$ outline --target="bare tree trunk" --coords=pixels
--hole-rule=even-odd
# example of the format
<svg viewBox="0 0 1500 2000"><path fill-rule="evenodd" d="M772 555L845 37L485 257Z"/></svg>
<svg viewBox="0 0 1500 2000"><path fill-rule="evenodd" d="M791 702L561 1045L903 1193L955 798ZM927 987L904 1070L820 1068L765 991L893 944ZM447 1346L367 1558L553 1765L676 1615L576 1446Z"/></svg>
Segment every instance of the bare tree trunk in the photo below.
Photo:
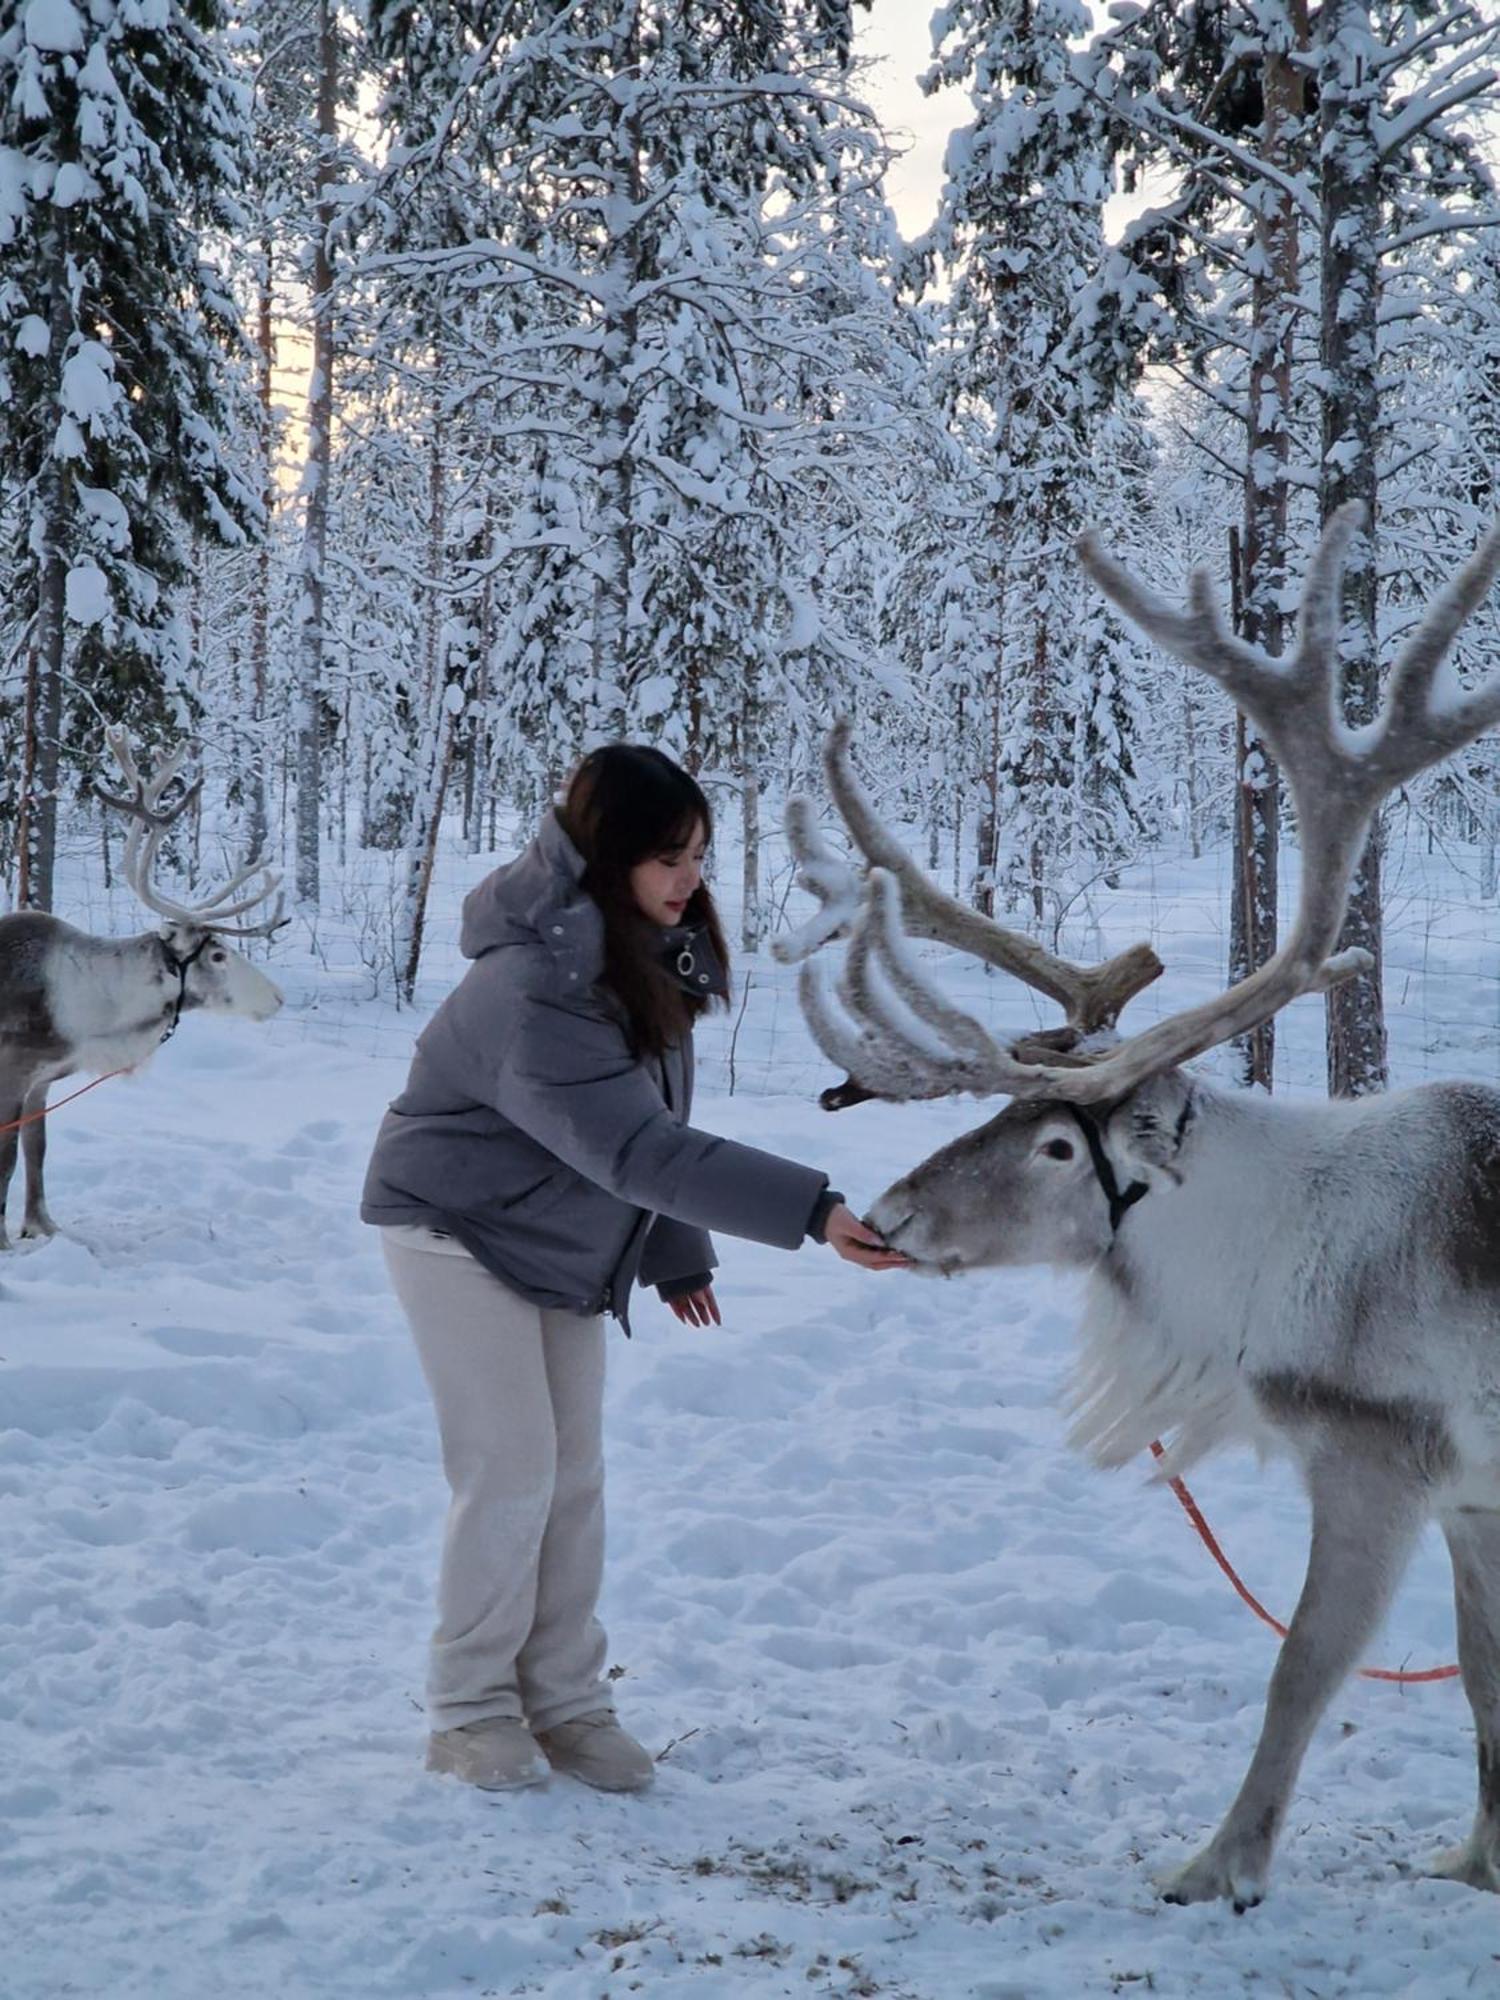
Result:
<svg viewBox="0 0 1500 2000"><path fill-rule="evenodd" d="M72 475L65 460L52 458L42 481L41 510L43 530L29 705L25 826L20 855L21 907L52 910L54 898L66 627L67 530L72 498ZM53 275L49 314L49 358L60 380L70 332L69 295L65 277L67 258L66 219L53 212L48 262Z"/></svg>
<svg viewBox="0 0 1500 2000"><path fill-rule="evenodd" d="M445 431L441 395L443 359L440 343L434 341L432 368L433 399L432 422L429 444L428 496L429 506L427 563L429 584L424 625L424 691L429 703L439 697L446 666L440 654L445 600L442 591L446 543L445 462Z"/></svg>
<svg viewBox="0 0 1500 2000"><path fill-rule="evenodd" d="M25 837L22 848L23 907L51 911L54 903L64 660L66 636L65 596L68 562L65 545L70 477L67 467L58 462L47 474L44 510L47 537L40 586L27 763L29 768Z"/></svg>
<svg viewBox="0 0 1500 2000"><path fill-rule="evenodd" d="M481 597L479 635L475 666L475 683L470 709L471 723L469 739L469 791L466 802L465 833L467 850L472 856L482 852L492 796L493 778L493 751L489 706L491 658L494 641L494 540L492 518L487 516L483 548L485 576ZM493 493L488 506L493 508Z"/></svg>
<svg viewBox="0 0 1500 2000"><path fill-rule="evenodd" d="M952 831L952 892L956 898L961 892L962 848L966 786L960 766L956 771L952 791L953 826ZM962 687L957 693L954 740L961 746L965 740L965 707Z"/></svg>
<svg viewBox="0 0 1500 2000"><path fill-rule="evenodd" d="M318 40L317 120L319 147L315 176L316 224L312 279L313 354L308 403L308 444L303 486L306 507L299 606L299 652L295 715L296 780L295 795L296 895L302 905L317 907L320 883L321 801L321 726L326 654L325 584L332 447L333 380L335 363L333 276L328 240L336 216L331 194L336 170L338 51L334 0L317 0Z"/></svg>
<svg viewBox="0 0 1500 2000"><path fill-rule="evenodd" d="M627 212L630 218L609 248L597 416L599 427L599 514L604 558L595 591L592 642L592 695L584 716L585 744L620 737L625 724L624 686L634 666L630 620L635 535L632 442L634 403L626 373L639 345L638 313L633 302L642 252L636 219L643 199L640 113L632 106L620 109L608 142L615 216ZM632 29L624 52L626 73L634 75L640 49L640 13L637 5L631 7Z"/></svg>
<svg viewBox="0 0 1500 2000"><path fill-rule="evenodd" d="M995 912L1000 842L999 811L999 769L1001 736L1002 674L997 660L989 691L989 727L978 834L975 906L986 916L993 917Z"/></svg>
<svg viewBox="0 0 1500 2000"><path fill-rule="evenodd" d="M1276 948L1279 829L1279 774L1267 746L1249 719L1237 710L1235 720L1235 781L1229 975L1232 982L1242 980L1273 955ZM1234 1041L1240 1083L1270 1092L1273 1087L1275 1032L1270 1019ZM1233 628L1243 637L1246 630L1246 557L1240 531L1230 528L1230 563Z"/></svg>
<svg viewBox="0 0 1500 2000"><path fill-rule="evenodd" d="M1243 544L1233 568L1240 604L1239 629L1248 642L1279 658L1285 642L1282 596L1287 562L1287 519L1294 334L1299 307L1301 237L1297 209L1289 188L1268 179L1258 186L1246 433ZM1236 729L1236 795L1229 979L1240 982L1273 957L1277 946L1280 784L1276 762L1253 724L1240 715ZM1268 25L1263 58L1263 155L1267 167L1290 181L1300 167L1308 28L1306 0L1288 0L1283 13ZM1234 1043L1242 1083L1272 1090L1276 1024L1268 1021Z"/></svg>
<svg viewBox="0 0 1500 2000"><path fill-rule="evenodd" d="M441 590L447 545L445 433L441 399L442 353L435 345L433 365L433 400L428 479L429 510L427 564L430 583L425 621L423 711L429 720L406 849L406 877L397 938L397 962L403 997L410 1003L418 975L427 901L431 885L445 799L454 756L457 711L449 711L448 662L443 646L444 600Z"/></svg>
<svg viewBox="0 0 1500 2000"><path fill-rule="evenodd" d="M738 730L738 771L741 803L742 862L742 906L741 945L746 954L755 952L760 944L763 926L760 889L760 738L759 683L755 665L747 660L744 672Z"/></svg>
<svg viewBox="0 0 1500 2000"><path fill-rule="evenodd" d="M16 839L17 869L16 906L20 908L34 907L31 900L33 826L35 817L34 793L36 786L38 711L40 692L40 656L34 620L32 634L27 640L23 708L22 766L18 797Z"/></svg>
<svg viewBox="0 0 1500 2000"><path fill-rule="evenodd" d="M346 869L349 819L348 803L352 697L346 690L341 718L338 751L337 816L337 859L341 873Z"/></svg>
<svg viewBox="0 0 1500 2000"><path fill-rule="evenodd" d="M250 644L252 685L250 693L251 753L244 779L246 853L259 854L266 849L269 832L267 790L265 724L270 644L272 557L271 522L276 501L274 457L275 422L273 392L275 349L272 286L272 245L269 235L261 236L256 329L256 389L259 412L262 492L266 527L256 553Z"/></svg>
<svg viewBox="0 0 1500 2000"><path fill-rule="evenodd" d="M1381 165L1374 129L1377 84L1364 76L1362 57L1370 32L1368 0L1325 0L1320 18L1321 58L1319 69L1321 152L1320 392L1322 399L1319 511L1323 522L1346 501L1357 500L1364 509L1364 526L1353 545L1346 574L1342 643L1345 715L1354 725L1371 720L1380 701L1376 572L1379 260ZM1374 972L1332 988L1326 996L1328 1087L1334 1096L1360 1096L1384 1089L1389 1071L1382 994L1381 817L1377 817L1354 879L1338 950L1359 946L1374 956Z"/></svg>
<svg viewBox="0 0 1500 2000"><path fill-rule="evenodd" d="M1191 857L1196 860L1201 856L1201 838L1198 754L1196 736L1196 718L1191 693L1185 682L1183 693L1183 731L1185 750L1184 782L1187 801L1188 834Z"/></svg>
<svg viewBox="0 0 1500 2000"><path fill-rule="evenodd" d="M1027 758L1036 794L1040 793L1046 775L1050 669L1048 624L1043 618L1038 622L1032 660L1031 714L1032 739ZM1039 924L1045 919L1045 852L1040 836L1033 832L1029 856L1031 900L1034 918ZM1034 827L1037 801L1034 795L1031 805L1032 822Z"/></svg>
<svg viewBox="0 0 1500 2000"><path fill-rule="evenodd" d="M429 706L430 722L425 749L423 776L413 808L413 818L408 846L403 899L396 940L396 959L402 997L411 1003L419 970L427 901L431 886L444 803L452 759L453 720L441 690L436 691Z"/></svg>

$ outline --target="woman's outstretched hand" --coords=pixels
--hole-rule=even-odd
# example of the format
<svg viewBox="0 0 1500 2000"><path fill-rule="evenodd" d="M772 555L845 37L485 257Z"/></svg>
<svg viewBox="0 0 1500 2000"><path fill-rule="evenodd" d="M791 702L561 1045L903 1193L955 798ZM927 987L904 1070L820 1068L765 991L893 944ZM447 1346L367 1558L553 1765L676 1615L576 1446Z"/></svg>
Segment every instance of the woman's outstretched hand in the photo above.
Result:
<svg viewBox="0 0 1500 2000"><path fill-rule="evenodd" d="M697 1290L671 1298L667 1302L672 1313L682 1323L696 1326L723 1325L712 1285Z"/></svg>
<svg viewBox="0 0 1500 2000"><path fill-rule="evenodd" d="M831 1210L824 1225L824 1239L841 1257L866 1269L883 1270L910 1267L911 1258L889 1246L844 1204L840 1203Z"/></svg>

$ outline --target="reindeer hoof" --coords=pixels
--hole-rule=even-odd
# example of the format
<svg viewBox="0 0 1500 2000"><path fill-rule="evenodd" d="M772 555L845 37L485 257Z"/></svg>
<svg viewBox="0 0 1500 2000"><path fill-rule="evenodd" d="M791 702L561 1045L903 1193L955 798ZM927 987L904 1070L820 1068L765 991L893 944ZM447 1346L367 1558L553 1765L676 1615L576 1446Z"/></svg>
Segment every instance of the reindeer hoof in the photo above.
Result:
<svg viewBox="0 0 1500 2000"><path fill-rule="evenodd" d="M29 1217L24 1221L19 1234L22 1240L48 1239L57 1233L57 1226L48 1214L44 1213L38 1216Z"/></svg>
<svg viewBox="0 0 1500 2000"><path fill-rule="evenodd" d="M1454 1881L1483 1891L1500 1892L1500 1850L1477 1842L1472 1839L1437 1854L1422 1872L1427 1878Z"/></svg>
<svg viewBox="0 0 1500 2000"><path fill-rule="evenodd" d="M1181 1868L1159 1878L1157 1886L1165 1902L1181 1905L1212 1900L1230 1900L1237 1915L1260 1904L1265 1892L1265 1861L1223 1848L1216 1840Z"/></svg>

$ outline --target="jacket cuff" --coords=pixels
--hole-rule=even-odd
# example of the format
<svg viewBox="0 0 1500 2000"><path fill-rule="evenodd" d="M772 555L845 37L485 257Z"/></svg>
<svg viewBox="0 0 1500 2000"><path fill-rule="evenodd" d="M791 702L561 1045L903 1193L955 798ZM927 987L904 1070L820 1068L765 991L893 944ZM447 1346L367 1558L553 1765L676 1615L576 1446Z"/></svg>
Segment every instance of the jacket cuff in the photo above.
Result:
<svg viewBox="0 0 1500 2000"><path fill-rule="evenodd" d="M809 1239L821 1244L826 1242L826 1225L833 1209L846 1201L843 1193L825 1187L814 1205L806 1227L806 1234Z"/></svg>
<svg viewBox="0 0 1500 2000"><path fill-rule="evenodd" d="M657 1294L663 1302L669 1303L673 1300L701 1290L709 1286L712 1281L712 1271L698 1273L662 1281L656 1285Z"/></svg>

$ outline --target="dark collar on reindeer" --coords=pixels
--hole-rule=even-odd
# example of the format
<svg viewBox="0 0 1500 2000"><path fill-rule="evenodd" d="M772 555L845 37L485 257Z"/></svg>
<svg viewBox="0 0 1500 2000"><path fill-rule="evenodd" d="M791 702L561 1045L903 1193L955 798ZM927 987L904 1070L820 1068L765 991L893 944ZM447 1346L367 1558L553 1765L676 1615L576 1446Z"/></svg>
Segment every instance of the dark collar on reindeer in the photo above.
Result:
<svg viewBox="0 0 1500 2000"><path fill-rule="evenodd" d="M167 965L177 978L178 985L169 1020L160 1037L161 1044L171 1037L178 1028L186 1000L186 985L188 972L209 943L212 933L206 931L194 948L186 954L178 954L167 939L159 936L158 941Z"/></svg>
<svg viewBox="0 0 1500 2000"><path fill-rule="evenodd" d="M1105 1151L1100 1123L1091 1112L1077 1104L1067 1103L1063 1106L1073 1118L1085 1138L1096 1177L1109 1205L1111 1236L1117 1235L1125 1213L1150 1192L1150 1183L1136 1179L1122 1189L1113 1164ZM1174 1136L1174 1152L1180 1149L1194 1111L1194 1101L1190 1091L1177 1121Z"/></svg>

